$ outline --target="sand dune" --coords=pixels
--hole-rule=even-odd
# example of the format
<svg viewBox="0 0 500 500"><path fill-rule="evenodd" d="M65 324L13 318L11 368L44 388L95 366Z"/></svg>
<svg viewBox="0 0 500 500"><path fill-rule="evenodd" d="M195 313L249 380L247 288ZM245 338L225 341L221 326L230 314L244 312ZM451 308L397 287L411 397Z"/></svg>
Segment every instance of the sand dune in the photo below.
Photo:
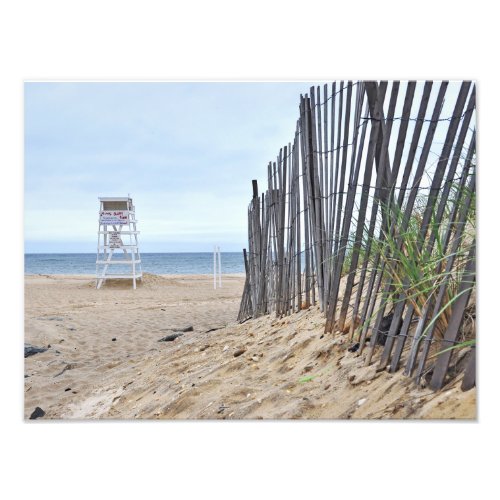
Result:
<svg viewBox="0 0 500 500"><path fill-rule="evenodd" d="M241 275L224 276L223 289L213 290L211 276L148 276L135 292L124 283L109 283L97 292L90 277L46 276L27 276L25 292L25 341L38 346L52 346L45 352L25 359L25 419L38 405L46 412L45 419L307 419L476 418L476 391L463 392L459 389L460 377L438 394L424 388L417 388L412 381L398 373L375 372L375 366L363 367L363 358L347 352L343 336L328 335L320 339L325 320L316 306L281 320L268 316L239 325L235 323L244 279ZM171 342L157 342L171 331L192 324L193 330Z"/></svg>

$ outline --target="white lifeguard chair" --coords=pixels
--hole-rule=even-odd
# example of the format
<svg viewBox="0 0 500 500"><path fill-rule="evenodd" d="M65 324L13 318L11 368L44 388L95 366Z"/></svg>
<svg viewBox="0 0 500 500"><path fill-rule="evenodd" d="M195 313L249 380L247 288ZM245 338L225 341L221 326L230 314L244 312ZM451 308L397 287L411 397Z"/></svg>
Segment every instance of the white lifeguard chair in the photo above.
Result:
<svg viewBox="0 0 500 500"><path fill-rule="evenodd" d="M106 279L132 279L133 289L136 289L136 280L142 278L142 271L138 240L137 221L135 217L135 209L131 197L99 197L100 206L99 215L99 223L96 268L96 288L99 289ZM111 265L112 272L107 272ZM125 236L125 244L123 239Z"/></svg>

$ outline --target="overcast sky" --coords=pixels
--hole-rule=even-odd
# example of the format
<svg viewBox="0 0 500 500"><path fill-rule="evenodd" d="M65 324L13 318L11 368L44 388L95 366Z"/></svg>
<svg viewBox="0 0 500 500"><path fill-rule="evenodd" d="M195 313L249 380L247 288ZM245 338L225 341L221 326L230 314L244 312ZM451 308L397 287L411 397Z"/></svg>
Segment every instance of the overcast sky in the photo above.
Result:
<svg viewBox="0 0 500 500"><path fill-rule="evenodd" d="M280 147L292 140L298 115L299 95L309 91L311 83L25 83L25 252L95 252L97 238L98 196L126 196L129 192L135 201L141 251L209 251L218 243L223 251L240 251L247 243L247 206L252 194L251 179L258 178L263 188L268 160L274 160Z"/></svg>
<svg viewBox="0 0 500 500"><path fill-rule="evenodd" d="M49 252L95 252L97 238L98 196L132 196L136 207L141 252L168 252L211 251L216 243L225 251L238 251L247 246L247 207L252 194L251 179L258 179L260 191L266 188L267 162L275 160L280 148L293 140L297 118L300 94L308 93L312 83L25 83L25 249L26 253ZM428 164L430 169L439 156L449 123L443 121L438 123ZM452 115L461 82L450 82L441 115L444 119ZM410 116L417 117L424 82L418 82ZM434 82L426 117L431 117L440 84ZM407 82L402 82L395 117L401 114ZM389 147L392 155L398 134L393 133ZM424 123L419 149L423 144L428 123ZM403 157L404 163L410 143L408 138ZM409 124L409 138L416 123ZM389 90L386 95L386 107L390 96Z"/></svg>

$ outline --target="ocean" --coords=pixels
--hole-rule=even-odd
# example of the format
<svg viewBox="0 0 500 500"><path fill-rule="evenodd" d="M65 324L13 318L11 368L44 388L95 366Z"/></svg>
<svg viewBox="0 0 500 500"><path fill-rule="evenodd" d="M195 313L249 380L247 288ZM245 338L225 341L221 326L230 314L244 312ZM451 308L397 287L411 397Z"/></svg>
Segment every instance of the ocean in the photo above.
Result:
<svg viewBox="0 0 500 500"><path fill-rule="evenodd" d="M205 253L141 253L142 271L154 274L213 274L213 253L207 252ZM75 253L55 254L50 254L25 254L25 274L71 274L75 275L90 274L96 274L96 253L79 254ZM223 274L244 273L244 262L242 252L221 252L221 268Z"/></svg>

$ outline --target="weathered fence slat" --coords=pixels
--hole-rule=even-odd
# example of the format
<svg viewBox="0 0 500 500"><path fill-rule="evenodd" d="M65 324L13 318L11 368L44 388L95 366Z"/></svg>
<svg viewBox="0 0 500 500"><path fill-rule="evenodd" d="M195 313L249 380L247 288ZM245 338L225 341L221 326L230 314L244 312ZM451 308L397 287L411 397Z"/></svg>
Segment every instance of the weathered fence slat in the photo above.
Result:
<svg viewBox="0 0 500 500"><path fill-rule="evenodd" d="M439 390L444 384L445 378L452 352L449 348L454 346L462 321L464 313L470 297L475 279L475 241L470 250L467 263L457 295L458 299L454 303L451 317L448 326L441 344L441 353L437 360L429 386L434 390Z"/></svg>
<svg viewBox="0 0 500 500"><path fill-rule="evenodd" d="M471 350L470 358L467 366L461 386L462 391L467 391L473 388L476 384L476 350L474 345Z"/></svg>
<svg viewBox="0 0 500 500"><path fill-rule="evenodd" d="M313 195L310 201L314 209L312 213L314 217L311 222L314 228L314 241L313 241L316 266L316 271L318 286L318 293L321 312L324 308L324 289L323 285L324 279L323 238L324 234L322 208L322 196L319 180L316 129L316 111L314 87L311 87L311 98L306 116L310 120L308 129L309 131L309 148L311 160L309 164L311 181L311 191Z"/></svg>

